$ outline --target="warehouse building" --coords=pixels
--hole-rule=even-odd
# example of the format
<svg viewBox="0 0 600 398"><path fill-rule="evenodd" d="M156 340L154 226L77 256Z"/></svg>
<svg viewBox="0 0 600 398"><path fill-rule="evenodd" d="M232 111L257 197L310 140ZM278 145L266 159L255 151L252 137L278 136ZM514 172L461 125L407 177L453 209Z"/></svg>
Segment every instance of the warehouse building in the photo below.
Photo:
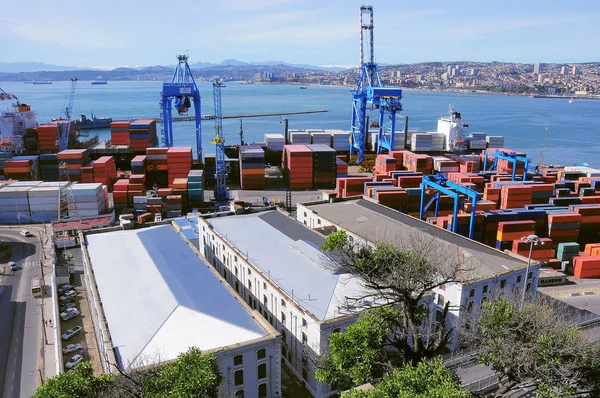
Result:
<svg viewBox="0 0 600 398"><path fill-rule="evenodd" d="M132 230L89 231L81 234L86 286L96 334L105 372L115 373L114 364L126 371L134 368L172 360L193 346L216 355L223 378L221 397L281 397L281 335L261 317L236 296L232 290L209 265L205 263L191 243L170 223L142 229Z"/></svg>
<svg viewBox="0 0 600 398"><path fill-rule="evenodd" d="M204 219L200 217L198 226L199 244L206 258L223 276L240 296L278 330L282 336L282 357L287 367L299 377L314 397L326 397L336 393L334 386L321 383L315 379L315 359L327 351L329 334L343 330L356 320L356 311L380 304L354 299L364 296L366 292L359 279L334 272L329 265L331 260L321 253L320 247L324 242L324 236L306 227L287 215L277 211L268 211L254 214Z"/></svg>
<svg viewBox="0 0 600 398"><path fill-rule="evenodd" d="M460 271L457 283L448 283L435 290L436 302L441 308L450 301L450 311L458 320L462 311L476 309L484 302L502 293L517 292L526 284L526 289L534 295L537 289L540 265L534 262L527 273L527 261L520 257L501 252L490 247L446 230L438 228L418 219L365 199L353 199L332 203L324 201L298 204L297 211L297 220L312 229L326 228L344 230L353 240L372 243L383 242L402 249L416 250L439 262L441 266L457 267Z"/></svg>

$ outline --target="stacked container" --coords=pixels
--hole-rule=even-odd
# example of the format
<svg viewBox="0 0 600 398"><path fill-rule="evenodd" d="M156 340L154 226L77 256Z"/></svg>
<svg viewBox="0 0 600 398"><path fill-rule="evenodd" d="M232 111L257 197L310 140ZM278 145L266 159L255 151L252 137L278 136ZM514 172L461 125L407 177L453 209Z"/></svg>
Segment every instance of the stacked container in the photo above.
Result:
<svg viewBox="0 0 600 398"><path fill-rule="evenodd" d="M4 179L4 162L11 159L13 154L5 152L0 152L0 179Z"/></svg>
<svg viewBox="0 0 600 398"><path fill-rule="evenodd" d="M97 216L104 213L108 207L105 198L105 193L103 185L98 183L87 184L81 183L79 184L72 184L71 188L75 203L69 203L69 216L74 217L76 213L81 217Z"/></svg>
<svg viewBox="0 0 600 398"><path fill-rule="evenodd" d="M182 195L171 195L166 197L166 216L170 218L177 217L181 217L182 213Z"/></svg>
<svg viewBox="0 0 600 398"><path fill-rule="evenodd" d="M153 171L164 171L168 170L168 159L167 155L169 148L146 148L146 158L147 162L146 165L146 169L148 172Z"/></svg>
<svg viewBox="0 0 600 398"><path fill-rule="evenodd" d="M411 151L422 152L433 151L433 145L432 135L427 133L419 133L411 135Z"/></svg>
<svg viewBox="0 0 600 398"><path fill-rule="evenodd" d="M536 225L534 221L528 220L523 220L521 221L517 221L499 222L496 239L496 249L503 250L511 250L513 246L513 241L520 240L524 237L534 234Z"/></svg>
<svg viewBox="0 0 600 398"><path fill-rule="evenodd" d="M128 198L129 180L123 179L115 182L113 186L113 201L114 207L118 210L127 207L129 202Z"/></svg>
<svg viewBox="0 0 600 398"><path fill-rule="evenodd" d="M339 130L331 131L332 141L332 147L338 152L348 152L350 149L350 145L349 141L350 137L350 132L346 131Z"/></svg>
<svg viewBox="0 0 600 398"><path fill-rule="evenodd" d="M472 132L469 136L466 141L467 141L468 148L474 150L486 149L487 147L487 137L486 133L476 132Z"/></svg>
<svg viewBox="0 0 600 398"><path fill-rule="evenodd" d="M133 196L133 205L134 211L138 214L144 213L146 212L148 196Z"/></svg>
<svg viewBox="0 0 600 398"><path fill-rule="evenodd" d="M504 137L502 136L486 136L487 148L500 148L504 147Z"/></svg>
<svg viewBox="0 0 600 398"><path fill-rule="evenodd" d="M205 182L206 186L214 186L216 179L215 180L216 169L216 155L205 155L204 164L204 174Z"/></svg>
<svg viewBox="0 0 600 398"><path fill-rule="evenodd" d="M336 178L336 193L339 198L344 198L354 196L363 195L365 182L370 182L374 180L369 177L348 177L346 178Z"/></svg>
<svg viewBox="0 0 600 398"><path fill-rule="evenodd" d="M74 181L81 182L81 168L89 162L89 157L87 149L68 149L58 153L57 160L58 158L59 163L66 163L67 167L67 171L69 175L70 181Z"/></svg>
<svg viewBox="0 0 600 398"><path fill-rule="evenodd" d="M564 261L569 261L575 257L579 255L579 251L580 247L579 243L575 242L563 242L558 244L556 255L557 259Z"/></svg>
<svg viewBox="0 0 600 398"><path fill-rule="evenodd" d="M40 184L39 180L30 182L15 182L9 185L0 188L0 223L5 224L15 224L25 222L30 222L31 220L28 196L28 192L31 188Z"/></svg>
<svg viewBox="0 0 600 398"><path fill-rule="evenodd" d="M240 177L240 183L241 189L250 190L265 189L264 151L260 146L252 145L249 146L240 146L239 151Z"/></svg>
<svg viewBox="0 0 600 398"><path fill-rule="evenodd" d="M146 188L145 184L146 182L145 175L141 174L134 174L129 177L129 183L127 193L128 203L132 203L134 196L146 196Z"/></svg>
<svg viewBox="0 0 600 398"><path fill-rule="evenodd" d="M25 150L29 151L30 152L36 152L39 150L37 129L35 128L28 128L23 136L23 143Z"/></svg>
<svg viewBox="0 0 600 398"><path fill-rule="evenodd" d="M280 152L283 151L283 148L285 144L285 137L281 134L264 134L264 139L266 146L268 150Z"/></svg>
<svg viewBox="0 0 600 398"><path fill-rule="evenodd" d="M312 151L305 145L287 145L284 147L283 158L283 165L284 177L287 181L290 188L295 189L310 189L313 185L313 158Z"/></svg>
<svg viewBox="0 0 600 398"><path fill-rule="evenodd" d="M571 213L560 213L556 214L548 214L548 237L550 237L554 243L569 242L577 241L579 234L580 223L582 218L581 214Z"/></svg>
<svg viewBox="0 0 600 398"><path fill-rule="evenodd" d="M580 279L587 278L596 278L600 277L600 256L593 256L582 255L573 258L574 276Z"/></svg>
<svg viewBox="0 0 600 398"><path fill-rule="evenodd" d="M172 187L173 181L177 178L187 178L192 166L192 147L170 147L167 152L168 178L168 185Z"/></svg>
<svg viewBox="0 0 600 398"><path fill-rule="evenodd" d="M331 133L323 131L313 132L311 131L310 136L311 134L311 143L314 145L322 145L331 146L331 140L332 138Z"/></svg>
<svg viewBox="0 0 600 398"><path fill-rule="evenodd" d="M130 145L130 121L111 122L111 145Z"/></svg>
<svg viewBox="0 0 600 398"><path fill-rule="evenodd" d="M336 161L336 151L327 145L321 145L316 144L307 146L312 152L313 182L313 187L322 188L332 188L335 186L337 174Z"/></svg>
<svg viewBox="0 0 600 398"><path fill-rule="evenodd" d="M290 138L291 143L295 145L300 144L310 144L311 142L311 137L309 133L305 131L301 130L294 131L290 130L289 132Z"/></svg>
<svg viewBox="0 0 600 398"><path fill-rule="evenodd" d="M131 164L131 169L132 173L137 174L145 174L146 172L146 166L147 156L145 155L137 155L132 159Z"/></svg>
<svg viewBox="0 0 600 398"><path fill-rule="evenodd" d="M188 193L187 189L188 183L187 177L185 178L176 178L173 183L172 195L179 196L180 198L180 202L181 206L180 211L187 208L187 201ZM179 210L175 208L171 210Z"/></svg>
<svg viewBox="0 0 600 398"><path fill-rule="evenodd" d="M67 121L56 121L49 124L37 126L38 143L40 151L61 151L67 149L68 146Z"/></svg>
<svg viewBox="0 0 600 398"><path fill-rule="evenodd" d="M436 133L427 133L432 136L431 149L433 151L444 151L446 147L446 136L444 133L440 133L434 132Z"/></svg>
<svg viewBox="0 0 600 398"><path fill-rule="evenodd" d="M96 160L93 164L94 176L94 183L101 183L107 186L110 191L112 191L112 186L116 180L116 165L113 156L103 156Z"/></svg>
<svg viewBox="0 0 600 398"><path fill-rule="evenodd" d="M432 156L433 160L434 170L444 173L458 172L460 170L460 166L459 162L450 159L442 156Z"/></svg>
<svg viewBox="0 0 600 398"><path fill-rule="evenodd" d="M59 184L64 186L68 183L48 182L44 182L32 188L28 191L28 198L32 221L37 222L50 222L59 218L59 203L60 191Z"/></svg>
<svg viewBox="0 0 600 398"><path fill-rule="evenodd" d="M4 162L4 175L6 179L24 180L31 181L38 180L40 179L39 166L39 160L38 156L18 156Z"/></svg>
<svg viewBox="0 0 600 398"><path fill-rule="evenodd" d="M188 173L187 182L187 188L188 198L190 206L194 207L200 205L204 202L203 178L204 170L192 170Z"/></svg>
<svg viewBox="0 0 600 398"><path fill-rule="evenodd" d="M390 172L396 170L396 159L389 155L380 154L376 156L374 174L380 174L389 175Z"/></svg>
<svg viewBox="0 0 600 398"><path fill-rule="evenodd" d="M555 252L552 248L552 240L548 238L540 238L540 244L536 245L533 245L531 259L539 261L546 263L555 256ZM528 257L531 246L531 244L524 240L514 240L511 251L524 257Z"/></svg>
<svg viewBox="0 0 600 398"><path fill-rule="evenodd" d="M411 152L404 152L404 159L403 163L407 170L415 172L420 172L424 174L431 174L433 169L433 158L427 155L423 155L415 154Z"/></svg>
<svg viewBox="0 0 600 398"><path fill-rule="evenodd" d="M81 171L81 178L80 182L85 183L94 183L94 171L93 162L92 162L85 166L82 166Z"/></svg>
<svg viewBox="0 0 600 398"><path fill-rule="evenodd" d="M156 123L156 119L142 119L130 123L129 127L130 147L135 152L146 152L146 149L150 147L155 147L157 144Z"/></svg>
<svg viewBox="0 0 600 398"><path fill-rule="evenodd" d="M574 212L581 215L581 219L579 241L582 245L593 242L600 242L600 205L586 205L584 206L573 206L572 208Z"/></svg>
<svg viewBox="0 0 600 398"><path fill-rule="evenodd" d="M532 195L533 191L531 185L503 185L501 188L501 202L500 207L501 209L518 208L522 208L526 205L532 203Z"/></svg>
<svg viewBox="0 0 600 398"><path fill-rule="evenodd" d="M340 158L336 158L336 178L340 178L347 177L348 175L348 164L341 159Z"/></svg>

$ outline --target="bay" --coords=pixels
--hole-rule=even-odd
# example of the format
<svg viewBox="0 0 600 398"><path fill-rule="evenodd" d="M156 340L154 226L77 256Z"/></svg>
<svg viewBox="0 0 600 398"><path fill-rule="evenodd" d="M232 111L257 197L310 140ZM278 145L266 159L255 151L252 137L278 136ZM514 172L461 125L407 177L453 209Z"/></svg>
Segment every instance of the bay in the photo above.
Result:
<svg viewBox="0 0 600 398"><path fill-rule="evenodd" d="M409 116L409 128L424 131L436 131L437 119L448 112L449 105L453 104L469 125L468 132L484 132L490 135L503 135L508 148L525 152L535 163L539 162L547 126L549 130L544 158L546 164L574 164L586 162L595 167L600 167L600 101L577 99L570 105L566 99L548 99L486 94L404 90L403 115ZM350 87L323 86L310 86L305 91L294 85L244 85L237 82L227 82L222 92L223 115L232 114L292 111L327 108L327 113L286 116L292 129L325 128L350 130L352 91ZM80 81L77 85L73 110L74 119L81 114L111 117L116 120L134 118L159 117L161 82L110 82L106 85L92 85L87 81ZM50 85L34 85L15 82L2 82L0 86L7 92L17 95L20 101L32 105L39 123L45 123L59 116L66 105L70 82L55 82ZM243 122L245 142L262 141L264 133L283 133L283 117L245 118ZM174 122L174 145L195 147L194 122ZM212 87L210 82L198 82L202 98L202 114L214 113ZM202 121L202 140L205 154L214 153L214 146L209 143L214 135L214 120ZM227 144L239 143L239 120L225 119L223 125ZM110 138L109 130L91 131L103 140ZM0 106L7 108L6 101Z"/></svg>

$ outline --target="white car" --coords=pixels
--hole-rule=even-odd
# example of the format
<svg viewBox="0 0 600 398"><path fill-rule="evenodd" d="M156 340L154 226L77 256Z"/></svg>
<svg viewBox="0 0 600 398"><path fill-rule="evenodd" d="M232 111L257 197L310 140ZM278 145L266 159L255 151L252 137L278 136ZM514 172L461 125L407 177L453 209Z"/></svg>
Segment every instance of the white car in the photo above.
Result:
<svg viewBox="0 0 600 398"><path fill-rule="evenodd" d="M33 237L34 235L28 230L21 230L20 233L22 236L29 237Z"/></svg>
<svg viewBox="0 0 600 398"><path fill-rule="evenodd" d="M77 294L75 290L70 290L63 295L59 297L59 301L62 302L70 301L70 300L74 299L75 295Z"/></svg>
<svg viewBox="0 0 600 398"><path fill-rule="evenodd" d="M13 261L9 261L8 265L9 265L11 271L17 271L18 269L18 268L17 264Z"/></svg>
<svg viewBox="0 0 600 398"><path fill-rule="evenodd" d="M68 340L77 334L81 332L82 328L81 326L77 326L70 329L69 329L61 336L62 340Z"/></svg>
<svg viewBox="0 0 600 398"><path fill-rule="evenodd" d="M67 284L58 288L57 293L60 295L68 291L73 290L73 286L68 284Z"/></svg>
<svg viewBox="0 0 600 398"><path fill-rule="evenodd" d="M80 316L80 312L75 308L69 308L60 314L60 318L64 321L68 321L69 320Z"/></svg>
<svg viewBox="0 0 600 398"><path fill-rule="evenodd" d="M62 349L63 353L64 354L68 354L72 352L79 351L83 349L82 345L78 343L74 344L69 344L65 347Z"/></svg>
<svg viewBox="0 0 600 398"><path fill-rule="evenodd" d="M70 361L65 364L65 367L68 369L72 369L74 366L83 361L83 356L79 354L77 354L73 356Z"/></svg>

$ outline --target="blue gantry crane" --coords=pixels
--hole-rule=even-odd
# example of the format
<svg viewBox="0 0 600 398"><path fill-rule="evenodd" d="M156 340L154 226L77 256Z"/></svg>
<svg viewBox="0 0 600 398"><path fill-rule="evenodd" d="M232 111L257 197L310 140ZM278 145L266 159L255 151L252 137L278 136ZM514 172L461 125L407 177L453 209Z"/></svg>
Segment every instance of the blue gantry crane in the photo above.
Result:
<svg viewBox="0 0 600 398"><path fill-rule="evenodd" d="M481 199L482 195L478 192L464 186L448 180L447 175L441 173L434 175L424 175L422 180L421 189L420 220L424 219L425 213L432 204L435 203L435 210L434 214L436 218L439 214L440 192L452 197L454 201L453 212L453 221L451 230L456 233L458 223L456 222L461 198L461 194L466 196L471 202L471 214L468 237L472 239L474 234L475 218L477 203ZM431 190L435 191L431 199L425 204L425 195L427 190Z"/></svg>
<svg viewBox="0 0 600 398"><path fill-rule="evenodd" d="M201 114L201 97L190 68L188 64L188 55L177 55L178 63L170 82L163 83L163 88L161 94L161 110L162 114L161 135L162 144L166 147L173 147L173 134L172 117L173 103L179 115L187 113L193 102L195 117L195 127L196 143L198 160L202 163Z"/></svg>
<svg viewBox="0 0 600 398"><path fill-rule="evenodd" d="M360 24L361 28L360 37L360 76L353 95L350 154L357 153L357 163L359 164L363 162L366 143L366 136L369 127L366 122L367 106L379 110L379 117L377 153L381 153L382 149L394 150L394 145L396 122L396 112L403 110L400 100L402 99L402 88L383 88L374 55L373 20L373 6L360 6Z"/></svg>
<svg viewBox="0 0 600 398"><path fill-rule="evenodd" d="M230 199L226 184L227 176L224 145L225 140L222 127L221 89L225 85L217 78L213 83L215 132L215 138L211 141L216 147L216 170L215 177L216 183L214 191L214 200L218 202L224 202Z"/></svg>
<svg viewBox="0 0 600 398"><path fill-rule="evenodd" d="M516 180L517 161L518 163L520 161L524 163L524 168L523 181L526 181L527 173L529 169L530 159L522 156L517 155L517 153L504 151L492 152L486 151L484 159L484 170L489 171L497 170L497 164L499 159L503 159L512 163L512 170L511 177L513 181ZM493 159L488 170L488 157L492 157Z"/></svg>

